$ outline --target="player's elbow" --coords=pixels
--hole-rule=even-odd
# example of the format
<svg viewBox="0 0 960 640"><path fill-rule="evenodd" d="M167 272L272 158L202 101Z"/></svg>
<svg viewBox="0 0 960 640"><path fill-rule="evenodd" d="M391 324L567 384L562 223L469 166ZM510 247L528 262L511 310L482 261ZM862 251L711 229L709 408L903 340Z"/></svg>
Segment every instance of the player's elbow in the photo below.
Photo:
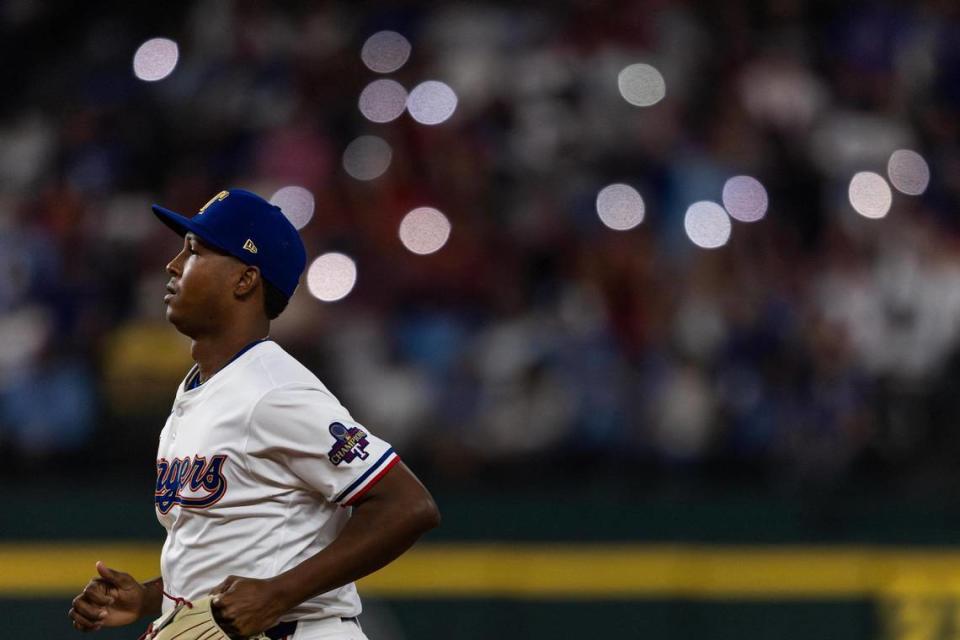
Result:
<svg viewBox="0 0 960 640"><path fill-rule="evenodd" d="M431 496L426 493L420 497L411 505L410 514L411 519L420 534L424 533L439 526L441 522L441 517L439 509Z"/></svg>

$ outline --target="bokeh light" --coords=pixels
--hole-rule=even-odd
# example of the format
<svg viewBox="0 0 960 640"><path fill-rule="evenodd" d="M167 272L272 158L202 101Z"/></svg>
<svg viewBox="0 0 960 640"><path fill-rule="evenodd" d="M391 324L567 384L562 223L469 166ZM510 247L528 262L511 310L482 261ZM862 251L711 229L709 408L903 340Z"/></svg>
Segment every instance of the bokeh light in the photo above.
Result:
<svg viewBox="0 0 960 640"><path fill-rule="evenodd" d="M760 220L765 216L769 203L767 191L759 181L751 176L742 175L731 178L725 183L722 194L723 206L732 218L744 222L752 222Z"/></svg>
<svg viewBox="0 0 960 640"><path fill-rule="evenodd" d="M291 185L278 190L270 197L270 202L279 207L290 222L299 230L308 224L314 214L315 202L313 194L303 187Z"/></svg>
<svg viewBox="0 0 960 640"><path fill-rule="evenodd" d="M407 109L413 119L422 124L431 125L439 124L450 118L456 109L459 100L451 87L442 82L430 80L417 85L410 93L407 99Z"/></svg>
<svg viewBox="0 0 960 640"><path fill-rule="evenodd" d="M339 300L347 296L352 290L355 284L357 276L356 263L349 257L339 252L329 252L318 257L311 263L307 273L307 286L310 294L321 301L330 302Z"/></svg>
<svg viewBox="0 0 960 640"><path fill-rule="evenodd" d="M732 225L729 216L722 206L714 202L708 201L698 201L689 206L685 214L684 225L688 237L696 245L702 248L710 249L722 247L728 242L731 232Z"/></svg>
<svg viewBox="0 0 960 640"><path fill-rule="evenodd" d="M596 201L596 207L600 220L609 228L620 231L634 228L642 222L645 212L645 205L642 197L637 190L627 184L618 183L605 186L598 194Z"/></svg>
<svg viewBox="0 0 960 640"><path fill-rule="evenodd" d="M409 59L411 48L409 41L402 35L393 31L381 31L369 37L362 46L361 57L365 65L371 70L378 73L391 73L402 67Z"/></svg>
<svg viewBox="0 0 960 640"><path fill-rule="evenodd" d="M618 74L618 87L621 94L626 101L635 106L650 106L655 104L665 97L666 89L665 80L658 70L649 64L639 63L627 66Z"/></svg>
<svg viewBox="0 0 960 640"><path fill-rule="evenodd" d="M877 173L871 172L858 172L850 181L848 192L849 200L856 212L865 217L876 219L884 217L889 211L892 203L892 192L885 179Z"/></svg>
<svg viewBox="0 0 960 640"><path fill-rule="evenodd" d="M142 43L133 56L133 68L135 76L141 80L151 82L162 80L171 74L177 65L179 58L178 46L175 41L165 38L154 38Z"/></svg>
<svg viewBox="0 0 960 640"><path fill-rule="evenodd" d="M373 122L382 123L393 121L401 115L406 107L408 95L406 89L396 81L389 79L380 79L372 82L365 87L361 93L358 102L359 108L364 117Z"/></svg>
<svg viewBox="0 0 960 640"><path fill-rule="evenodd" d="M404 246L413 253L424 255L436 252L446 244L451 231L451 224L445 215L437 209L429 207L419 207L407 213L401 222L399 229L399 236Z"/></svg>
<svg viewBox="0 0 960 640"><path fill-rule="evenodd" d="M927 188L930 178L930 172L928 164L920 154L911 150L901 149L893 152L889 159L887 169L891 184L901 193L914 196L921 195Z"/></svg>
<svg viewBox="0 0 960 640"><path fill-rule="evenodd" d="M353 178L364 181L372 180L382 175L389 168L392 158L392 149L386 141L379 137L371 135L364 135L358 137L349 144L343 153L342 162L345 171Z"/></svg>

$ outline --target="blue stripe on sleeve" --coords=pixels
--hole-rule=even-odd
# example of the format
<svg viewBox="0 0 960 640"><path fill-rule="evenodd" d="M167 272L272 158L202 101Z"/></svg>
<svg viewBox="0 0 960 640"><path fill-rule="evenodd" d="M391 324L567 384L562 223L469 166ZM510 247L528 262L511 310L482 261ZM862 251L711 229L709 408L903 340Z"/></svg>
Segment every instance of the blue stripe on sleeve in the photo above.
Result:
<svg viewBox="0 0 960 640"><path fill-rule="evenodd" d="M337 496L333 501L339 503L344 497L348 495L358 487L373 473L387 460L394 451L395 450L391 447L381 456L379 460L366 471L356 480Z"/></svg>

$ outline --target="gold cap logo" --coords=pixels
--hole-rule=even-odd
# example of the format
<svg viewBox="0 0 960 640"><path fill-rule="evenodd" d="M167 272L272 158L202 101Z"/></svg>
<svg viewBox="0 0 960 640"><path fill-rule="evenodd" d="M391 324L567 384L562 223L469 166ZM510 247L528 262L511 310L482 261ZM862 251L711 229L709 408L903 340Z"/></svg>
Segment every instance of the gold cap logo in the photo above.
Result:
<svg viewBox="0 0 960 640"><path fill-rule="evenodd" d="M215 202L223 200L230 195L228 191L224 190L214 196L199 210L198 215L203 213L207 208Z"/></svg>
<svg viewBox="0 0 960 640"><path fill-rule="evenodd" d="M256 246L251 239L247 239L243 246L243 249L253 254L257 254L258 250Z"/></svg>

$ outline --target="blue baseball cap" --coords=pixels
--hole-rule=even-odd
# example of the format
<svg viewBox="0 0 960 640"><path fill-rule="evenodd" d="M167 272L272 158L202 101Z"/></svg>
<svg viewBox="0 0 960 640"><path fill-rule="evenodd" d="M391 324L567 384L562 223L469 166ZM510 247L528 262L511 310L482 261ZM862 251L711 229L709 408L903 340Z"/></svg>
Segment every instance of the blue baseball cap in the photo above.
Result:
<svg viewBox="0 0 960 640"><path fill-rule="evenodd" d="M202 207L197 214L189 218L154 204L152 210L162 222L182 236L191 231L205 243L230 255L249 265L259 267L263 277L289 298L293 295L306 263L306 252L298 231L278 207L249 191L238 189L220 191Z"/></svg>

